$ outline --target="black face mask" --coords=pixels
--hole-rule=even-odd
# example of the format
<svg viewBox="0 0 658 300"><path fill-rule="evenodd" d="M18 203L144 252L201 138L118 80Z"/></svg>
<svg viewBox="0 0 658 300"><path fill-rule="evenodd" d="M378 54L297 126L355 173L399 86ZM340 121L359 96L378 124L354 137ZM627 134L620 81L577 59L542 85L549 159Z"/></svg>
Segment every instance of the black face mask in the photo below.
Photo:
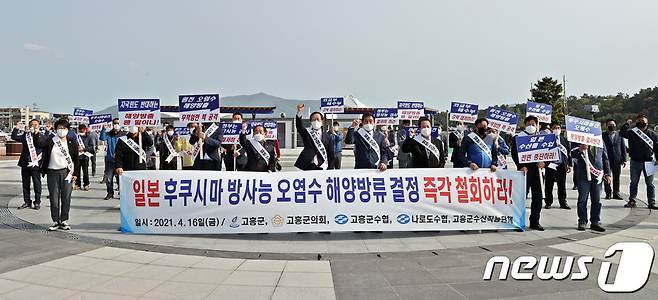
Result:
<svg viewBox="0 0 658 300"><path fill-rule="evenodd" d="M641 129L647 126L647 123L646 123L642 121L638 121L636 124L637 127Z"/></svg>
<svg viewBox="0 0 658 300"><path fill-rule="evenodd" d="M616 128L617 127L613 125L609 125L611 126L608 126L608 130L610 131L614 131Z"/></svg>
<svg viewBox="0 0 658 300"><path fill-rule="evenodd" d="M486 127L477 127L477 133L480 135L485 135L486 133L486 129L487 131Z"/></svg>

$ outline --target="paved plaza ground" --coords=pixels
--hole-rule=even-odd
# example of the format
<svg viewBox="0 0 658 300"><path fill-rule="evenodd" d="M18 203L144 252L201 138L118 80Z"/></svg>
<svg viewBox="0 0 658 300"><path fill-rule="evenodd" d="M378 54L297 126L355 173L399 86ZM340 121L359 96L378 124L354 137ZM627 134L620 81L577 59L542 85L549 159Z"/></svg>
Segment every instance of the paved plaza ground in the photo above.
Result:
<svg viewBox="0 0 658 300"><path fill-rule="evenodd" d="M657 264L653 264L649 282L635 294L611 294L603 292L596 283L602 261L613 261L614 271L620 255L607 260L602 256L606 249L617 242L643 241L658 247L658 216L642 202L633 210L622 207L625 201L603 200L602 223L608 230L603 233L576 230L576 191L568 190L568 202L572 210L554 208L542 211L541 222L547 231L428 232L338 233L207 235L141 235L120 233L118 200L103 200L105 186L101 185L102 161L89 191L74 191L71 212L71 232L47 232L45 228L51 224L45 184L41 210L16 210L22 202L19 168L13 160L2 160L0 164L0 299L315 299L483 299L487 298L576 299L603 299L614 298L655 299L658 293ZM596 258L589 268L590 276L584 281L558 280L541 281L497 280L497 271L491 281L481 279L487 260L496 255L504 255L513 259L520 256L589 256ZM284 169L293 170L294 152L285 152L283 159ZM628 191L628 169L622 176L622 191ZM352 166L352 157L344 159L344 166ZM645 198L645 188L640 185L640 200Z"/></svg>

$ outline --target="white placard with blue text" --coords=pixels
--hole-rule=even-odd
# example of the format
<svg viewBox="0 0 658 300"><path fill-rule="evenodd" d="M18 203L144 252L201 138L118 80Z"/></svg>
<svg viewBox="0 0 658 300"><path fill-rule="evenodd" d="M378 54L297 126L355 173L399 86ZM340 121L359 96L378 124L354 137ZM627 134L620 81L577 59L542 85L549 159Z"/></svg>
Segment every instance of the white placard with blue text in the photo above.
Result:
<svg viewBox="0 0 658 300"><path fill-rule="evenodd" d="M219 124L223 131L222 144L239 144L239 138L240 132L242 129L242 123L223 122Z"/></svg>
<svg viewBox="0 0 658 300"><path fill-rule="evenodd" d="M465 103L457 102L452 102L451 105L449 120L454 121L468 123L474 123L478 117L478 105L474 104Z"/></svg>
<svg viewBox="0 0 658 300"><path fill-rule="evenodd" d="M586 119L570 116L565 117L566 122L567 140L574 143L590 145L603 148L602 134L601 129L601 123Z"/></svg>
<svg viewBox="0 0 658 300"><path fill-rule="evenodd" d="M547 161L553 161L558 160L560 155L558 145L556 139L556 135L552 134L546 134L544 135L527 135L523 136L519 135L515 136L519 163L529 163Z"/></svg>
<svg viewBox="0 0 658 300"><path fill-rule="evenodd" d="M397 108L374 108L373 111L373 115L375 119L375 125L396 125L399 123L398 116L398 112Z"/></svg>
<svg viewBox="0 0 658 300"><path fill-rule="evenodd" d="M424 103L419 101L398 101L398 120L418 120L422 116L424 116Z"/></svg>
<svg viewBox="0 0 658 300"><path fill-rule="evenodd" d="M344 113L345 102L343 97L335 97L331 98L322 98L320 99L321 113L327 113L331 114L338 113Z"/></svg>
<svg viewBox="0 0 658 300"><path fill-rule="evenodd" d="M160 125L161 114L160 113L160 99L118 99L118 108L120 123L123 126L156 127Z"/></svg>
<svg viewBox="0 0 658 300"><path fill-rule="evenodd" d="M527 103L526 116L533 116L537 117L540 123L544 123L549 124L551 123L552 107L550 104L540 103L528 101Z"/></svg>
<svg viewBox="0 0 658 300"><path fill-rule="evenodd" d="M179 95L179 120L185 122L215 122L219 121L220 115L220 94L202 94L198 95Z"/></svg>
<svg viewBox="0 0 658 300"><path fill-rule="evenodd" d="M111 126L112 122L112 115L110 114L100 114L98 115L93 115L89 116L89 129L95 131L99 131L103 129L103 127L107 127Z"/></svg>
<svg viewBox="0 0 658 300"><path fill-rule="evenodd" d="M507 111L492 107L487 110L486 114L486 118L488 122L488 127L507 133L514 134L516 130L518 119L518 115L512 112Z"/></svg>

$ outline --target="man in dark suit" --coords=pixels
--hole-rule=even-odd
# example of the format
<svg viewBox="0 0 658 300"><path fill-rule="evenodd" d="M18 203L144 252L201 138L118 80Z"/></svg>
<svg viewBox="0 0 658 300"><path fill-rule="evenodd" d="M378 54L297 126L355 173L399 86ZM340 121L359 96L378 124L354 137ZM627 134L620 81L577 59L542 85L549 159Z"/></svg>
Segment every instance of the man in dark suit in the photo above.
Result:
<svg viewBox="0 0 658 300"><path fill-rule="evenodd" d="M154 142L150 135L146 134L144 127L131 126L130 132L126 135L119 138L115 150L115 164L116 172L119 176L122 175L123 171L136 170L146 170L146 155L145 157L146 150L152 146ZM141 155L131 148L131 145L135 145L139 148L139 141L141 135L142 142Z"/></svg>
<svg viewBox="0 0 658 300"><path fill-rule="evenodd" d="M465 127L463 122L458 122L456 130L452 132L450 132L449 137L449 147L452 148L451 162L453 163L453 168L459 168L468 167L461 162L459 158L459 152L463 138L466 133Z"/></svg>
<svg viewBox="0 0 658 300"><path fill-rule="evenodd" d="M402 125L398 127L398 129L395 135L395 143L398 147L398 152L397 156L399 168L411 168L411 154L400 150L401 146L407 137L407 132L404 128L409 126L409 120L403 120Z"/></svg>
<svg viewBox="0 0 658 300"><path fill-rule="evenodd" d="M246 157L244 149L237 144L227 144L221 146L223 150L224 156L224 164L227 171L243 170L247 162L247 157ZM243 122L243 117L242 113L238 112L234 112L232 115L232 122L242 124Z"/></svg>
<svg viewBox="0 0 658 300"><path fill-rule="evenodd" d="M294 165L301 170L320 170L333 169L335 156L333 139L331 134L322 130L322 124L324 120L323 115L319 112L313 112L310 116L310 120L311 128L305 128L302 123L302 113L304 108L304 104L298 104L296 118L295 122L297 133L301 136L304 146Z"/></svg>
<svg viewBox="0 0 658 300"><path fill-rule="evenodd" d="M22 149L18 164L21 168L21 173L22 187L24 202L18 209L31 208L40 209L42 188L41 185L41 177L39 173L39 169L42 158L42 152L45 140L44 138L48 136L40 133L40 121L36 119L32 119L29 123L29 127L24 129L24 133L20 134L22 127L22 123L17 123L11 134L11 139L22 143ZM30 184L33 183L34 195L34 203L30 197Z"/></svg>
<svg viewBox="0 0 658 300"><path fill-rule="evenodd" d="M354 144L355 162L355 169L378 169L385 172L389 160L384 139L386 138L383 134L374 130L374 125L375 121L374 116L370 113L366 113L362 115L361 120L354 120L351 126L348 130L345 140L346 144Z"/></svg>
<svg viewBox="0 0 658 300"><path fill-rule="evenodd" d="M559 156L558 160L552 162L548 162L545 169L546 170L545 187L545 209L550 209L553 202L553 188L555 183L557 183L559 204L561 209L571 209L566 202L567 195L566 188L566 174L570 172L572 167L569 147L569 143L566 138L561 135L561 125L555 121L550 124L550 129L553 134L556 135L559 151Z"/></svg>
<svg viewBox="0 0 658 300"><path fill-rule="evenodd" d="M261 125L255 126L252 131L252 137L248 138L246 134L247 126L245 122L239 138L241 146L245 149L247 157L247 163L245 167L245 171L268 172L274 172L276 167L276 155L274 147L272 144L265 141L265 137L266 129Z"/></svg>
<svg viewBox="0 0 658 300"><path fill-rule="evenodd" d="M612 189L610 183L605 182L604 186L605 190L605 199L611 199L624 200L620 195L620 176L621 170L626 164L626 147L622 137L616 129L616 121L613 119L606 120L607 130L601 134L606 147L612 175Z"/></svg>
<svg viewBox="0 0 658 300"><path fill-rule="evenodd" d="M431 121L426 117L422 117L418 120L420 133L421 134L412 136L411 135L406 138L402 145L402 152L409 153L411 154L413 168L441 168L441 162L445 161L446 155L443 145L443 142L437 138L433 140L431 136L432 130Z"/></svg>
<svg viewBox="0 0 658 300"><path fill-rule="evenodd" d="M577 162L574 169L578 193L578 202L577 206L578 220L578 230L583 231L588 223L587 210L587 204L588 196L592 201L589 221L591 221L590 229L601 232L606 231L600 224L600 215L601 205L600 201L601 189L601 180L608 182L611 180L609 163L606 148L598 148L582 144L571 151L571 155Z"/></svg>
<svg viewBox="0 0 658 300"><path fill-rule="evenodd" d="M206 123L202 126L198 125L191 133L189 143L193 145L199 142L203 143L202 147L203 151L198 153L195 159L193 167L196 170L201 170L220 171L222 168L222 158L219 151L223 136L223 129L214 123ZM214 130L211 133L210 130Z"/></svg>

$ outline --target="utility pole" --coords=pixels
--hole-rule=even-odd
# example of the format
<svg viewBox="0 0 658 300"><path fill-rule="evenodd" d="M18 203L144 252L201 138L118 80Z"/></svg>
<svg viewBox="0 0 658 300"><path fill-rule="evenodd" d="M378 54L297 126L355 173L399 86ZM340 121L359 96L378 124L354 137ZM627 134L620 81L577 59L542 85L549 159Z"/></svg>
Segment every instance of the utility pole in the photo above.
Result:
<svg viewBox="0 0 658 300"><path fill-rule="evenodd" d="M567 76L563 75L563 110L565 117L567 114L567 104L566 97L567 99L566 92L566 77Z"/></svg>

